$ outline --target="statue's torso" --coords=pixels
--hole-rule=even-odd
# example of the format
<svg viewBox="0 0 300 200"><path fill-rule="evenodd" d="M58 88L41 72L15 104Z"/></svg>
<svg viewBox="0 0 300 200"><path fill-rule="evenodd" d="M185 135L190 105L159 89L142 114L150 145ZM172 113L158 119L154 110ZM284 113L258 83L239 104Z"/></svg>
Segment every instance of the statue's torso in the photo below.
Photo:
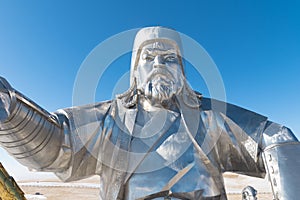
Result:
<svg viewBox="0 0 300 200"><path fill-rule="evenodd" d="M137 115L130 151L142 154L142 158L138 162L133 154L134 165L131 161L129 163L136 166L131 168L136 170L129 176L125 186L125 199L127 200L143 198L151 196L157 199L164 198L168 192L173 199L187 198L185 199L199 199L205 196L210 197L220 195L220 191L217 187L212 176L197 153L196 149L188 136L184 126L183 125L181 116L177 112L163 110L160 114L153 112L147 112L141 109ZM149 136L146 137L145 130ZM154 119L155 117L160 119Z"/></svg>
<svg viewBox="0 0 300 200"><path fill-rule="evenodd" d="M238 112L245 113L244 118L230 118L217 112L202 109L194 110L189 110L185 113L166 110L162 109L157 112L146 112L140 109L130 109L120 106L121 104L113 103L105 116L98 133L92 134L84 142L86 147L90 147L94 154L74 154L74 160L83 162L77 168L73 167L74 176L78 176L90 174L97 174L101 176L100 199L122 199L130 200L158 194L160 195L167 191L171 192L172 197L180 195L188 199L226 199L223 180L221 172L232 171L248 172L252 174L261 174L256 158L257 153L251 149L257 149L257 142L252 138L259 138L261 129L256 127L263 126L264 118L258 118L257 123L253 121L253 114L243 110L233 109L234 113ZM94 167L89 164L89 169L84 168L86 163L90 163L90 159L96 163ZM82 126L93 126L84 117ZM96 119L94 124L99 124ZM188 133L193 134L191 138ZM197 198L200 194L201 198Z"/></svg>

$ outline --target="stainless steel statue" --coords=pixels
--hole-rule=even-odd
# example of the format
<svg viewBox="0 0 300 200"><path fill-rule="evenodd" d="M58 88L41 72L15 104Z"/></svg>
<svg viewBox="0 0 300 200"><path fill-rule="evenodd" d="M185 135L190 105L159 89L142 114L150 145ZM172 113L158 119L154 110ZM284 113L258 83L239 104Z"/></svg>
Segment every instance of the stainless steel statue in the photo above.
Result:
<svg viewBox="0 0 300 200"><path fill-rule="evenodd" d="M123 94L110 101L59 110L53 113L49 113L17 91L4 79L0 78L0 141L2 146L21 163L31 168L41 171L52 171L65 182L85 178L92 175L99 175L101 179L100 199L108 200L117 199L131 200L138 199L227 199L222 176L223 172L230 171L258 177L262 177L267 173L270 179L275 199L291 200L300 197L299 160L300 146L298 140L288 128L270 121L265 117L236 106L204 97L192 90L186 82L181 55L182 50L179 34L172 30L161 27L148 27L140 30L137 34L134 45L131 68L131 87ZM227 110L219 109L224 106Z"/></svg>

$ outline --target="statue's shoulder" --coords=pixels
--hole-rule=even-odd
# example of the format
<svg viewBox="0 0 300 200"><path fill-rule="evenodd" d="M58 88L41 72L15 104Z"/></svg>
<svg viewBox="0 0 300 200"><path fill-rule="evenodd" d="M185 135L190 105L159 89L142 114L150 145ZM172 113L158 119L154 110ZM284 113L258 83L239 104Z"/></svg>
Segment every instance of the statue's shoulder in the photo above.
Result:
<svg viewBox="0 0 300 200"><path fill-rule="evenodd" d="M268 120L267 119L267 117L255 112L249 110L239 106L233 104L211 98L203 97L201 99L201 106L203 111L212 111L216 113L222 113L222 115L226 116L236 122L245 121L258 121L256 122Z"/></svg>
<svg viewBox="0 0 300 200"><path fill-rule="evenodd" d="M66 108L60 109L54 112L56 114L65 115L69 117L76 115L77 116L88 116L97 113L103 114L107 112L113 104L114 100L110 100L106 101L99 102L83 105L78 106L74 106Z"/></svg>
<svg viewBox="0 0 300 200"><path fill-rule="evenodd" d="M258 141L260 137L260 133L259 130L264 127L266 123L268 118L262 115L246 109L236 105L214 99L202 97L201 102L202 111L207 112L212 112L222 118L232 130L239 130L235 128L238 127L240 128L246 133L250 136L256 141Z"/></svg>

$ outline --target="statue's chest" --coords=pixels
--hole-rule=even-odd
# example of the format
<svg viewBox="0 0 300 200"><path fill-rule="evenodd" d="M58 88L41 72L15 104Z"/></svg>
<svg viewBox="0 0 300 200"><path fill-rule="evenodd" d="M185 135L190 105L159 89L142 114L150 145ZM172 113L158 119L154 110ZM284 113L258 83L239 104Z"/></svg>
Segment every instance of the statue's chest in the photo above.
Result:
<svg viewBox="0 0 300 200"><path fill-rule="evenodd" d="M130 178L125 186L126 194L126 200L133 199L144 199L146 197L153 197L153 199L164 199L169 193L176 194L170 199L175 199L176 195L184 197L187 199L198 199L189 197L194 197L198 195L204 195L219 194L218 190L212 191L216 188L214 181L211 176L211 174L207 172L205 168L202 164L198 165L198 161L196 159L180 169L179 168L180 164L184 164L183 160L188 163L188 156L183 155L182 161L177 163L173 163L158 170L140 173L134 173Z"/></svg>
<svg viewBox="0 0 300 200"><path fill-rule="evenodd" d="M131 134L131 138L128 151L129 153L127 173L124 184L126 197L124 199L128 200L134 199L145 198L150 195L152 200L162 198L169 192L183 195L188 192L186 199L198 199L188 197L192 196L202 195L210 187L214 184L210 174L206 169L197 153L193 143L190 137L187 133L186 127L180 114L172 111L161 110L158 112L147 112L140 109L136 116L133 128ZM157 196L154 199L151 195Z"/></svg>

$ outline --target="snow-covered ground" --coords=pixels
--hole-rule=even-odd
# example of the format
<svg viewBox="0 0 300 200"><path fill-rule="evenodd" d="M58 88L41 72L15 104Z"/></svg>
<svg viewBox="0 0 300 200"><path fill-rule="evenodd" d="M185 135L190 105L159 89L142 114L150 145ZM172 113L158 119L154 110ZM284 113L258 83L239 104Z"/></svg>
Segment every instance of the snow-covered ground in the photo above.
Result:
<svg viewBox="0 0 300 200"><path fill-rule="evenodd" d="M255 188L258 192L265 193L271 192L270 184L266 178L265 179L252 177L231 173L227 173L224 175L224 179L227 193L241 193L242 189L249 185ZM36 176L34 180L28 180L18 181L18 185L25 187L61 187L84 188L91 188L98 189L100 188L100 184L98 179L96 176L89 179L81 180L83 181L70 182L66 183L62 182L57 179L46 179L42 178L38 179Z"/></svg>
<svg viewBox="0 0 300 200"><path fill-rule="evenodd" d="M27 200L48 200L46 199L48 198L43 195L38 195L40 194L34 195L30 194L26 194L25 197Z"/></svg>
<svg viewBox="0 0 300 200"><path fill-rule="evenodd" d="M42 178L38 180L38 178L26 180L18 181L19 186L23 189L27 196L26 197L30 200L39 200L43 198L47 198L47 200L54 200L74 199L72 200L83 199L94 200L99 199L99 190L100 186L99 177L95 176L90 178L79 181L74 182L64 183L60 181L56 178L47 178L49 179ZM225 185L229 200L234 200L241 199L241 192L243 188L249 185L253 186L258 192L259 200L272 199L270 184L269 184L267 179L255 178L236 174L232 173L225 173L224 176ZM41 195L33 195L37 193Z"/></svg>
<svg viewBox="0 0 300 200"><path fill-rule="evenodd" d="M100 184L88 183L83 182L83 183L78 182L74 183L70 183L56 182L47 182L49 181L43 182L39 182L40 181L36 182L27 182L19 183L19 186L28 187L64 187L81 188L91 188L98 189L100 188Z"/></svg>

